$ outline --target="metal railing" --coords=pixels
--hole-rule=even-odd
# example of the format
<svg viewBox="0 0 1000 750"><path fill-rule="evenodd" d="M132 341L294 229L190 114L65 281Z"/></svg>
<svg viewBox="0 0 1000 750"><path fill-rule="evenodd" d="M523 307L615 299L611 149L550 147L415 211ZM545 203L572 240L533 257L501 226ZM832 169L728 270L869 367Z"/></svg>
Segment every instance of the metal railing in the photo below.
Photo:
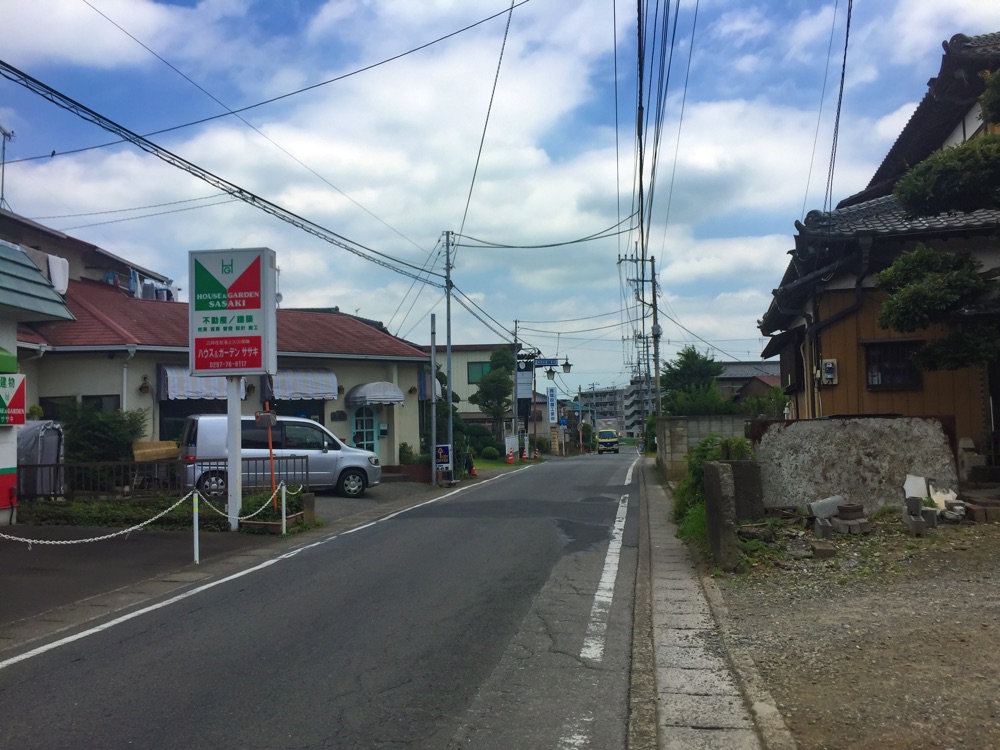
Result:
<svg viewBox="0 0 1000 750"><path fill-rule="evenodd" d="M195 483L206 477L213 477L214 487L223 491L228 486L227 459L219 458L190 463L178 460L62 463L56 464L19 464L17 468L17 491L19 500L29 500L39 498L112 498L151 497L167 493L182 493L194 488ZM283 456L274 458L275 482L285 481L287 485L309 488L308 456ZM242 458L244 492L272 489L271 462L269 458Z"/></svg>

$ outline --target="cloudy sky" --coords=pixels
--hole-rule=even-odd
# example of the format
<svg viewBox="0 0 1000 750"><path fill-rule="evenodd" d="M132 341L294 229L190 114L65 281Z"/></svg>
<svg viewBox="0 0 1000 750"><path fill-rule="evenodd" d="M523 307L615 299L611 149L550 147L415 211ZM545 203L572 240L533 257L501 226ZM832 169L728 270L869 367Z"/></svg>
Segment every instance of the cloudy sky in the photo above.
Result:
<svg viewBox="0 0 1000 750"><path fill-rule="evenodd" d="M78 117L6 78L0 78L0 126L15 135L6 145L3 206L172 277L186 300L188 251L269 245L278 255L283 307L331 307L382 321L396 334L422 345L430 341L430 313L437 313L438 342L443 346L446 308L442 288L445 231L453 232L453 342L498 343L518 328L519 339L575 366L559 383L566 391L626 384L642 360L635 339L650 330L636 309L637 185L637 4L607 0L514 0L456 0L0 0L0 60L186 160L322 227L365 256L380 258L403 274L297 229L134 147ZM827 186L847 20L847 2L681 0L677 17L647 2L643 180L649 242L661 292L662 360L690 342L720 360L757 360L764 343L755 328L786 265L796 218L863 189L940 68L941 42L955 35L1000 32L1000 3L983 0L868 0L854 4L832 193Z"/></svg>

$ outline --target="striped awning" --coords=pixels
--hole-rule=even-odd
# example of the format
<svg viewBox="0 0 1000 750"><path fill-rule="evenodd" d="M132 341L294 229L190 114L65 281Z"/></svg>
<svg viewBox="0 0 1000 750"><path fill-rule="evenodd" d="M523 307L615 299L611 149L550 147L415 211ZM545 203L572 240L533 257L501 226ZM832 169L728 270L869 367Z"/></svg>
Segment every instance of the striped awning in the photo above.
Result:
<svg viewBox="0 0 1000 750"><path fill-rule="evenodd" d="M264 385L263 392L270 398L281 400L334 400L338 398L338 383L336 375L330 369L320 368L290 368L280 369L273 377L273 393L268 394L268 389L266 384L267 376L262 376L261 380Z"/></svg>
<svg viewBox="0 0 1000 750"><path fill-rule="evenodd" d="M383 404L401 404L404 400L404 394L397 386L390 382L378 381L355 386L348 391L345 400L348 405Z"/></svg>
<svg viewBox="0 0 1000 750"><path fill-rule="evenodd" d="M226 376L196 377L191 376L187 365L177 365L159 364L157 368L157 400L192 399L227 399L227 381ZM246 379L241 377L240 390L241 399L246 397Z"/></svg>

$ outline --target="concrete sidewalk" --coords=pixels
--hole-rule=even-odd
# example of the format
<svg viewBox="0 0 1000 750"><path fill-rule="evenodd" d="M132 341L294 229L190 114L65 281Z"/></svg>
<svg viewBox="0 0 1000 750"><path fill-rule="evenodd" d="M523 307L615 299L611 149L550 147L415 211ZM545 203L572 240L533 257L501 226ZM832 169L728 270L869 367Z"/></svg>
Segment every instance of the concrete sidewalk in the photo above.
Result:
<svg viewBox="0 0 1000 750"><path fill-rule="evenodd" d="M649 528L653 641L657 697L658 747L662 750L777 750L794 750L795 744L749 658L743 654L733 655L732 643L727 644L720 626L725 620L724 604L711 579L702 577L688 547L676 535L676 526L668 520L673 505L658 479L652 460L645 462L643 479Z"/></svg>

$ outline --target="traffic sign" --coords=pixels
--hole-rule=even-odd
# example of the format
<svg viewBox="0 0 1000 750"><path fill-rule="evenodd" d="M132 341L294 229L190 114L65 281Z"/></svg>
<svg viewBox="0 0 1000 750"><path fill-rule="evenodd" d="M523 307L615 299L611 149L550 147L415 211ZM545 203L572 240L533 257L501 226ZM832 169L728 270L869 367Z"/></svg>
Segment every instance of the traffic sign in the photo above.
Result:
<svg viewBox="0 0 1000 750"><path fill-rule="evenodd" d="M545 366L553 367L558 365L559 363L557 359L535 359L535 366L538 367L547 367Z"/></svg>

